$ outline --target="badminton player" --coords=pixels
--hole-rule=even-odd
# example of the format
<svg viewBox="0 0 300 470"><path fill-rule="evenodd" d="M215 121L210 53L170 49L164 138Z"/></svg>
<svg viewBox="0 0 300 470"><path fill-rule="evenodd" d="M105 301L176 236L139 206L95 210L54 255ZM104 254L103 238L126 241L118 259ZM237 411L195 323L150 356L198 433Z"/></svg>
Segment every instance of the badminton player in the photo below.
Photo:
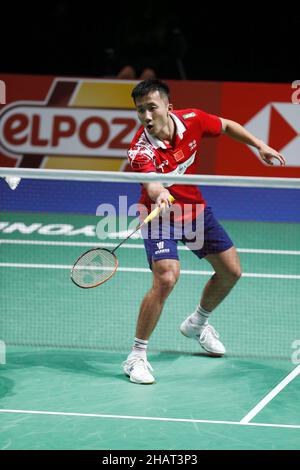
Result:
<svg viewBox="0 0 300 470"><path fill-rule="evenodd" d="M218 117L197 109L174 110L169 97L168 85L158 80L146 80L139 83L132 91L132 95L141 125L131 143L127 154L133 171L149 173L195 174L200 155L199 148L202 138L206 136L218 137L223 133L240 142L255 147L258 151L261 159L267 164L273 165L273 158L282 165L286 164L283 156L250 133L243 127L234 121ZM175 197L176 204L182 207L188 204L204 208L204 241L202 247L191 251L200 259L205 258L213 268L214 273L205 286L193 313L186 318L179 327L182 334L197 341L202 348L210 355L222 357L226 351L219 335L210 322L211 315L233 288L241 276L240 260L232 240L217 220L196 186L174 185L166 187L158 182L143 183L140 202L149 209L153 203L162 208L170 205L169 200L170 194ZM131 382L142 384L150 384L155 382L152 368L147 359L147 348L149 339L160 317L164 304L179 278L180 266L177 249L177 239L159 234L152 237L145 237L144 242L149 264L153 274L153 283L141 303L132 350L123 364L124 373L129 377ZM198 212L194 210L191 217L196 219ZM182 237L184 244L186 240Z"/></svg>

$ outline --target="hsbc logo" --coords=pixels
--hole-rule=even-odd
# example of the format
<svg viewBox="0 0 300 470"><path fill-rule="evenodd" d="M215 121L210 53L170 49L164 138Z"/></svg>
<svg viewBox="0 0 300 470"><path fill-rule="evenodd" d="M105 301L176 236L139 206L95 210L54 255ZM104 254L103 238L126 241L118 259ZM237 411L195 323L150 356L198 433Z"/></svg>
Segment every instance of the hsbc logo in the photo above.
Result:
<svg viewBox="0 0 300 470"><path fill-rule="evenodd" d="M139 125L136 115L135 110L74 108L70 107L55 107L36 105L36 103L22 104L4 108L0 116L0 144L8 153L15 154L78 155L92 156L123 157Z"/></svg>
<svg viewBox="0 0 300 470"><path fill-rule="evenodd" d="M300 167L300 106L296 106L292 103L273 102L267 105L262 109L250 120L244 126L247 130L281 153L286 158L286 166L295 167ZM256 155L256 151L253 147L249 147Z"/></svg>

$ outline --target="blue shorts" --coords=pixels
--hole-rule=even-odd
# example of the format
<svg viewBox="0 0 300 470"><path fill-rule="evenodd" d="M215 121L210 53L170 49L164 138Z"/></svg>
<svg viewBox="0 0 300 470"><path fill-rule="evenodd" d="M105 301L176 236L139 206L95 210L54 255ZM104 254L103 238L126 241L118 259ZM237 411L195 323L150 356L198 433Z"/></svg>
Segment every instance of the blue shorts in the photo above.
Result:
<svg viewBox="0 0 300 470"><path fill-rule="evenodd" d="M144 243L150 268L151 268L152 262L163 259L179 259L177 246L178 240L183 243L200 259L205 257L209 254L219 253L227 250L233 246L233 242L232 241L220 223L216 220L210 207L205 207L203 217L202 215L203 222L195 233L197 238L202 238L201 246L195 249L191 243L191 238L187 238L184 234L180 237L164 237L161 233L153 239L150 234L148 238L144 238Z"/></svg>

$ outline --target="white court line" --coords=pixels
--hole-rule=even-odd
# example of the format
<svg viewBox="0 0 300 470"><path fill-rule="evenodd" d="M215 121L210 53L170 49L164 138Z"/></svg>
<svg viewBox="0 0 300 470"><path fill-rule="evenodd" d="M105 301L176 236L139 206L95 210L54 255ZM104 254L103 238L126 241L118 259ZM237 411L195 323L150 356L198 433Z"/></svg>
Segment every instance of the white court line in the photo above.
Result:
<svg viewBox="0 0 300 470"><path fill-rule="evenodd" d="M278 394L296 377L300 374L300 364L284 379L272 390L246 415L244 416L240 422L242 424L249 424L249 423L267 404Z"/></svg>
<svg viewBox="0 0 300 470"><path fill-rule="evenodd" d="M243 253L247 253L266 254L285 255L300 255L300 251L294 250L285 250L265 249L254 249L244 248L246 249L241 248L237 248L237 251Z"/></svg>
<svg viewBox="0 0 300 470"><path fill-rule="evenodd" d="M100 418L115 419L121 419L140 420L151 421L174 422L192 423L215 424L229 425L252 426L264 427L289 428L300 429L300 425L271 424L269 423L245 423L234 421L208 420L195 419L175 418L151 417L140 416L118 415L113 415L93 413L60 412L56 411L46 411L24 410L0 409L0 413L28 414L37 415L54 415L59 416L82 417Z"/></svg>
<svg viewBox="0 0 300 470"><path fill-rule="evenodd" d="M15 263L0 263L0 267L7 268L11 267L12 268L45 269L72 269L73 265L42 264ZM279 279L300 279L300 275L279 274L259 273L242 273L242 277L264 278ZM150 268L124 267L119 267L117 271L124 272L130 272L151 273ZM211 275L215 272L211 271L195 270L184 270L180 270L181 274L194 275Z"/></svg>
<svg viewBox="0 0 300 470"><path fill-rule="evenodd" d="M31 245L54 246L72 246L93 247L97 246L97 242L73 242L61 241L39 240L29 240L7 239L0 239L0 244L8 244ZM280 255L300 255L300 250L286 250L264 249L241 248L237 248L237 251L243 253L269 254ZM141 243L135 244L125 243L119 248L140 249L144 249L144 245ZM117 239L114 243L110 242L98 242L104 247L115 247L118 241ZM188 250L187 246L178 246L178 250Z"/></svg>

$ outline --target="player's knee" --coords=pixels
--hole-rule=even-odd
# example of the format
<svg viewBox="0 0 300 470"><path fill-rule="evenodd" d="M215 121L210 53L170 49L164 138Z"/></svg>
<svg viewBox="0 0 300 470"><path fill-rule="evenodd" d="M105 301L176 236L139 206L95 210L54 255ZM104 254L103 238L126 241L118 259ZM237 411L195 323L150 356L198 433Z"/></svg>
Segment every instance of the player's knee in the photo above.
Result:
<svg viewBox="0 0 300 470"><path fill-rule="evenodd" d="M234 285L240 279L242 275L241 267L239 266L237 266L232 268L226 273L226 277L230 283Z"/></svg>
<svg viewBox="0 0 300 470"><path fill-rule="evenodd" d="M164 272L159 275L158 282L157 284L159 288L163 293L167 293L171 292L175 285L179 277L179 271L175 269L171 269Z"/></svg>

